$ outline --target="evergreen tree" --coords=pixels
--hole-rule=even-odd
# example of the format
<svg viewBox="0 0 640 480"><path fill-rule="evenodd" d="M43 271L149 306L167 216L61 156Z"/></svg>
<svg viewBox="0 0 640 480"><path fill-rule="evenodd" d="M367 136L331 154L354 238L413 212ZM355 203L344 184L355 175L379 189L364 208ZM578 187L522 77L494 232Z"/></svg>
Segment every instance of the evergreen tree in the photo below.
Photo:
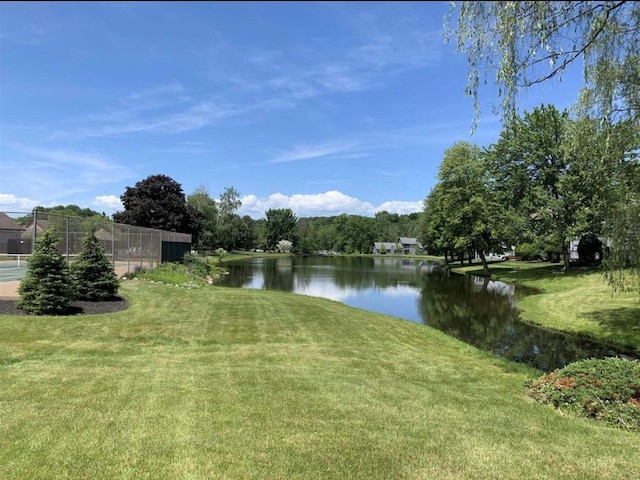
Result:
<svg viewBox="0 0 640 480"><path fill-rule="evenodd" d="M76 291L77 298L81 300L88 300L92 301L109 299L115 296L119 287L119 283L113 267L107 257L104 247L95 235L92 229L86 235L83 241L82 249L77 260L71 266L71 274Z"/></svg>
<svg viewBox="0 0 640 480"><path fill-rule="evenodd" d="M52 230L46 230L42 236L37 239L35 249L28 264L26 275L21 282L18 291L21 297L17 304L18 307L29 313L40 315L65 313L74 297L71 279L66 261L57 251L57 240Z"/></svg>

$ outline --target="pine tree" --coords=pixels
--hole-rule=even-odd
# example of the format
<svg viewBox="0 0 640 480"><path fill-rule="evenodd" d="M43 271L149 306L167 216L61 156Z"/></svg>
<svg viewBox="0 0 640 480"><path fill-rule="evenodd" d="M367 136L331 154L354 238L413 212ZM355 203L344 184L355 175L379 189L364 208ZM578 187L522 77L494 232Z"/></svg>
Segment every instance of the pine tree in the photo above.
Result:
<svg viewBox="0 0 640 480"><path fill-rule="evenodd" d="M76 295L79 300L87 300L92 301L106 300L115 296L119 287L119 283L115 272L106 254L104 247L96 237L94 231L90 230L85 236L80 254L77 259L71 266L71 274L76 291Z"/></svg>
<svg viewBox="0 0 640 480"><path fill-rule="evenodd" d="M16 306L27 312L38 315L55 314L65 314L74 296L71 280L67 263L57 250L57 240L53 230L47 230L41 237L37 239L35 249L29 261L26 274L20 284L18 291L20 298Z"/></svg>

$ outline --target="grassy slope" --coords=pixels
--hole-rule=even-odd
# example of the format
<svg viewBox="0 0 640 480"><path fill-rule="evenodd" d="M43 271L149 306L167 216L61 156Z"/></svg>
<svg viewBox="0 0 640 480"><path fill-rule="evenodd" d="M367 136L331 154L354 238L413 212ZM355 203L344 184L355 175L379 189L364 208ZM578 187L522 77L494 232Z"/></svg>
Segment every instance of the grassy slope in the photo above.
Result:
<svg viewBox="0 0 640 480"><path fill-rule="evenodd" d="M131 310L110 315L67 318L0 317L0 475L1 479L166 478L397 479L549 478L600 479L639 478L638 435L561 414L525 397L524 382L538 373L494 358L427 327L351 308L326 300L277 292L216 288L187 290L165 285L128 281L121 288L131 302Z"/></svg>
<svg viewBox="0 0 640 480"><path fill-rule="evenodd" d="M521 317L525 320L558 330L580 333L624 346L628 346L640 353L640 299L637 293L614 293L604 280L601 270L595 269L575 268L563 274L560 264L517 262L505 262L491 264L492 278L533 287L545 291L540 295L532 295L518 301L518 308L522 311ZM469 267L454 267L454 272L479 273L482 269L477 265Z"/></svg>

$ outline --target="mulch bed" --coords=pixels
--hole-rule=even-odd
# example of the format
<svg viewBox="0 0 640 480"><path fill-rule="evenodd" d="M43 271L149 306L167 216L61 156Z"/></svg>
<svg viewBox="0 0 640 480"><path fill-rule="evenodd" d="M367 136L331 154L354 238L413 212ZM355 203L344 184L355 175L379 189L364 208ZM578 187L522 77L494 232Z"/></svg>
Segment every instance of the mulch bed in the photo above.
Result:
<svg viewBox="0 0 640 480"><path fill-rule="evenodd" d="M100 314L117 312L128 309L128 304L127 300L121 297L115 297L111 299L103 301L77 301L71 302L70 307L64 316L73 315ZM28 313L16 307L17 299L0 299L0 315L29 315Z"/></svg>

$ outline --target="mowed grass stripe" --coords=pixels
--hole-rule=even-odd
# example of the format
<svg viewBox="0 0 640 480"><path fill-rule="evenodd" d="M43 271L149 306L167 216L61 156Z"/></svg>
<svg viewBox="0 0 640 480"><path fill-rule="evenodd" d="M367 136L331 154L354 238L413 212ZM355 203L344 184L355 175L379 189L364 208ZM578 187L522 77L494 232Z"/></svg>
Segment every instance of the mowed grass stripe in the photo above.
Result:
<svg viewBox="0 0 640 480"><path fill-rule="evenodd" d="M62 478L506 478L632 478L640 476L637 435L562 415L525 397L524 383L538 372L497 359L431 329L413 323L346 307L336 302L278 292L216 288L194 290L130 281L121 288L131 302L130 310L110 315L62 318L0 317L0 354L15 361L0 362L0 479Z"/></svg>

